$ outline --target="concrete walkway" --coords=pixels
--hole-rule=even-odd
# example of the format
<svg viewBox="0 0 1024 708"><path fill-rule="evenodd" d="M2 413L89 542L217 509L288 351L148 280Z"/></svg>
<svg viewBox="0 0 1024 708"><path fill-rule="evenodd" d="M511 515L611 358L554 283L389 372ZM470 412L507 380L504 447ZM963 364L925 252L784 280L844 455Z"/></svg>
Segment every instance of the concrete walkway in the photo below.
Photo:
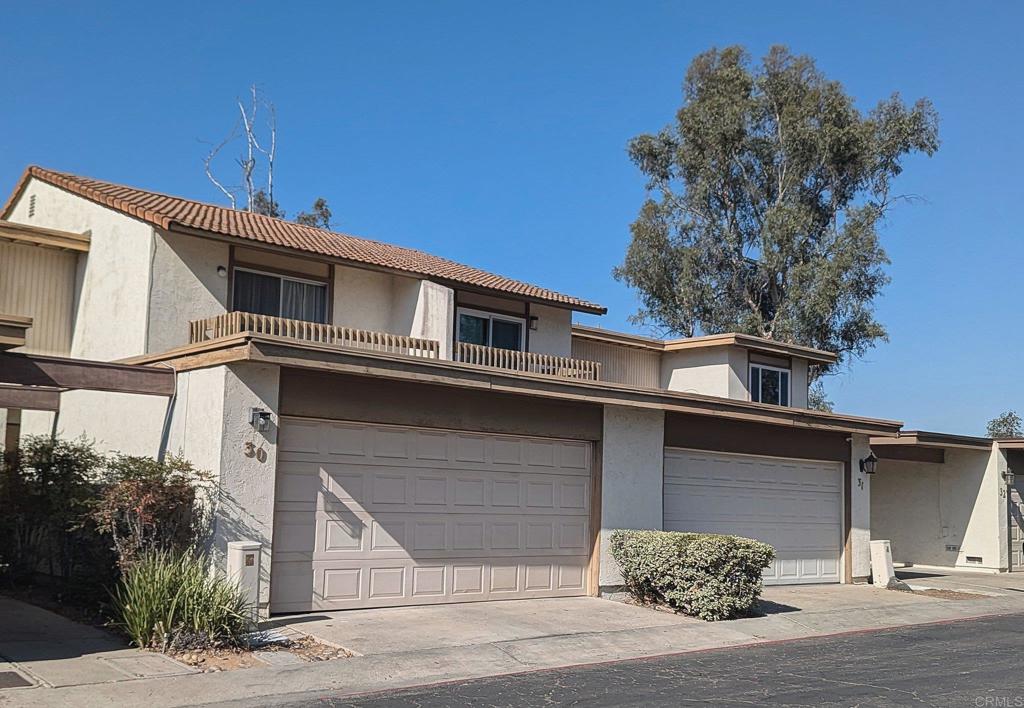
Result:
<svg viewBox="0 0 1024 708"><path fill-rule="evenodd" d="M28 684L0 691L0 702L16 700L17 693L39 688L46 693L54 689L146 678L175 676L193 673L192 669L166 656L129 648L110 634L89 626L77 623L51 612L10 598L0 597L0 672L5 672L6 684Z"/></svg>
<svg viewBox="0 0 1024 708"><path fill-rule="evenodd" d="M951 600L858 586L769 587L764 594L765 616L726 622L710 623L594 598L535 600L301 615L278 621L363 654L350 659L300 665L51 688L0 690L0 705L79 706L120 705L175 706L224 703L231 705L271 705L330 692L352 694L559 667L710 649L999 614L1024 613L1024 593L977 595L977 599Z"/></svg>

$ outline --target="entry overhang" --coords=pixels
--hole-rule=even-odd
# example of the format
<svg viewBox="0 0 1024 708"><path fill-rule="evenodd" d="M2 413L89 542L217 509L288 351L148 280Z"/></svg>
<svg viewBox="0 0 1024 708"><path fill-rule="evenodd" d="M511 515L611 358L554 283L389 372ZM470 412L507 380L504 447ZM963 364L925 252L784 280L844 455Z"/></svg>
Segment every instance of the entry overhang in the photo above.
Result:
<svg viewBox="0 0 1024 708"><path fill-rule="evenodd" d="M0 352L0 383L25 387L46 387L56 389L83 389L137 394L171 396L175 389L175 374L172 368L153 366L131 365L48 356L6 352Z"/></svg>

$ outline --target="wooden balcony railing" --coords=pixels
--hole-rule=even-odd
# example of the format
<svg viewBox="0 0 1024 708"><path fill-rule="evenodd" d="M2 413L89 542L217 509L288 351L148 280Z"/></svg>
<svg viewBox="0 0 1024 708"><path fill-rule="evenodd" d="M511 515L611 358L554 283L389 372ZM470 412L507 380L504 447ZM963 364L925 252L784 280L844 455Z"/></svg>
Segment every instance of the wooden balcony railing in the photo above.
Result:
<svg viewBox="0 0 1024 708"><path fill-rule="evenodd" d="M600 380L601 365L597 362L543 354L510 350L459 342L455 346L455 360L460 362L501 369L593 381Z"/></svg>
<svg viewBox="0 0 1024 708"><path fill-rule="evenodd" d="M247 333L281 337L310 343L323 344L434 359L440 359L440 345L438 341L393 334L241 312L233 312L190 322L189 341L193 344L228 336ZM508 350L456 342L453 359L458 362L506 370L593 381L600 380L601 364L597 362L543 354Z"/></svg>
<svg viewBox="0 0 1024 708"><path fill-rule="evenodd" d="M235 334L250 333L281 337L307 342L325 344L433 359L439 358L440 348L438 341L393 334L241 312L233 312L190 322L190 343L197 343Z"/></svg>

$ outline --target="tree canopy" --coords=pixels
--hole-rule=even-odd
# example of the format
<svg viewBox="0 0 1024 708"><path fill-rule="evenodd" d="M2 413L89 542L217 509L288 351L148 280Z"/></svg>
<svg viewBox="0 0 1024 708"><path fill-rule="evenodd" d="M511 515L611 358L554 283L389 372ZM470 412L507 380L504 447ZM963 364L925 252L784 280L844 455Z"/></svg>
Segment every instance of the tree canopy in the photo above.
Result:
<svg viewBox="0 0 1024 708"><path fill-rule="evenodd" d="M998 439L1017 438L1024 437L1024 422L1021 417L1015 411L1011 410L1005 412L994 418L987 423L987 436L991 438Z"/></svg>
<svg viewBox="0 0 1024 708"><path fill-rule="evenodd" d="M933 154L939 146L937 113L926 98L909 106L895 93L864 114L840 83L824 76L811 57L796 55L777 45L756 66L741 46L706 51L691 62L683 86L683 103L673 123L658 133L640 135L628 143L629 156L647 178L648 195L631 227L632 239L616 277L637 289L642 307L634 319L680 337L736 331L837 352L842 360L863 354L887 333L874 316L874 301L889 280L884 268L889 262L877 232L886 212L903 197L891 193L892 181L902 172L904 158L914 153Z"/></svg>

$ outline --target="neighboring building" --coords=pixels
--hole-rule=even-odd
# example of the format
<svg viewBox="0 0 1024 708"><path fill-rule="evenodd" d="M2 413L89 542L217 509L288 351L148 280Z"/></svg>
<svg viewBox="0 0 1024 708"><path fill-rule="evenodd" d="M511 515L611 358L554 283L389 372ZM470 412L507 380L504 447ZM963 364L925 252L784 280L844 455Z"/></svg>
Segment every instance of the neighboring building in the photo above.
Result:
<svg viewBox="0 0 1024 708"><path fill-rule="evenodd" d="M171 400L95 390L61 393L59 412L23 411L21 433L86 434L104 448L139 454L180 453L218 479L215 548L220 558L230 540L262 542L262 608L277 612L599 593L622 582L606 545L611 530L622 527L720 531L758 537L776 546L779 558L765 576L768 583L853 582L870 574L871 484L859 468L871 437L895 436L900 423L807 410L808 366L834 361L832 354L743 335L722 335L664 342L572 324L572 312L604 313L595 303L404 248L32 166L22 178L0 215L18 234L37 229L88 247L42 260L23 234L6 246L1 264L23 280L0 279L0 311L34 318L39 350L72 357L174 368L177 388Z"/></svg>
<svg viewBox="0 0 1024 708"><path fill-rule="evenodd" d="M1022 503L1024 480L1013 473L1013 468L1024 474L1024 440L1002 440L920 431L902 431L899 437L872 439L871 445L879 459L871 488L871 536L890 540L894 562L909 566L995 572L1024 570L1024 507Z"/></svg>

